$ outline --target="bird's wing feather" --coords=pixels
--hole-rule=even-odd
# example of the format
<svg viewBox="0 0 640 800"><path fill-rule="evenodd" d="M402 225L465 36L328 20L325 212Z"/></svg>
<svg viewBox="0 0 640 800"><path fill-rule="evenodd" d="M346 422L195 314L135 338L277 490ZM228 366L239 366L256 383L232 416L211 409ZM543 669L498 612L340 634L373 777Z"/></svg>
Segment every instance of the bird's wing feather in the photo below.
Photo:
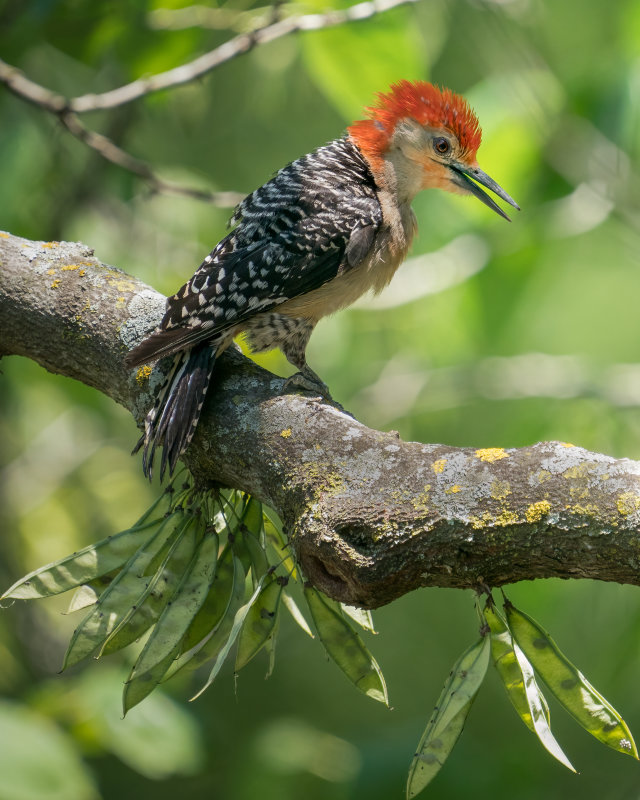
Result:
<svg viewBox="0 0 640 800"><path fill-rule="evenodd" d="M261 240L247 240L242 224L219 244L192 277L168 302L167 309L159 330L150 336L129 354L128 365L134 366L152 359L171 354L204 340L214 338L259 313L271 311L286 301L310 292L360 263L369 251L382 220L382 213L376 196L349 198L349 214L337 204L328 209L324 204L289 227L282 226L282 215L292 215L289 208L283 209L284 214L272 216Z"/></svg>

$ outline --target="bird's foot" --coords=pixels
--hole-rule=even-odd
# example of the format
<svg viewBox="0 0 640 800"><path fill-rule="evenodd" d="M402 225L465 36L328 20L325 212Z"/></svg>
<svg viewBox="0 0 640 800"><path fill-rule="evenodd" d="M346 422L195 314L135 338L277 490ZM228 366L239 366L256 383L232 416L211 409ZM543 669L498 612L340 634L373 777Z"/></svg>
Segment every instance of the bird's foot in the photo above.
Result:
<svg viewBox="0 0 640 800"><path fill-rule="evenodd" d="M318 396L330 402L333 402L328 386L307 366L290 377L285 381L284 388L285 392L305 391Z"/></svg>

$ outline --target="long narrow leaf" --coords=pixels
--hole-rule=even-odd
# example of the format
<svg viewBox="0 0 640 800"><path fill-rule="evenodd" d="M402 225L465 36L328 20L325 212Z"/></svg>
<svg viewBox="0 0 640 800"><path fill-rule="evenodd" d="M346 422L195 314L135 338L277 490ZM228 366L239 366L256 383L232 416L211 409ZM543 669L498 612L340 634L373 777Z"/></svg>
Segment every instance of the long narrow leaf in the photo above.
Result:
<svg viewBox="0 0 640 800"><path fill-rule="evenodd" d="M72 636L65 658L63 668L74 665L90 654L103 643L145 590L148 580L144 575L144 571L157 552L184 522L184 512L175 512L163 522L129 559L125 565L77 627Z"/></svg>
<svg viewBox="0 0 640 800"><path fill-rule="evenodd" d="M575 772L573 766L551 732L549 710L545 699L537 684L532 666L522 651L512 639L512 635L505 621L492 605L488 604L483 613L491 632L491 651L495 667L503 682L508 696L520 718L537 737L548 752L570 770Z"/></svg>
<svg viewBox="0 0 640 800"><path fill-rule="evenodd" d="M212 530L207 532L196 550L180 584L162 613L130 673L123 695L123 705L125 713L150 693L165 675L167 670L177 655L184 635L191 621L204 603L215 571L219 541L217 534Z"/></svg>
<svg viewBox="0 0 640 800"><path fill-rule="evenodd" d="M265 645L267 641L272 635L277 622L279 607L283 589L283 581L274 574L266 576L260 592L248 613L239 636L235 667L236 671L242 669Z"/></svg>
<svg viewBox="0 0 640 800"><path fill-rule="evenodd" d="M582 727L601 742L622 753L638 758L638 752L632 736L626 724L620 715L560 650L552 638L536 621L507 602L505 608L509 627L516 642L557 699Z"/></svg>
<svg viewBox="0 0 640 800"><path fill-rule="evenodd" d="M312 587L305 587L304 593L320 639L329 655L351 681L368 696L377 701L388 705L388 696L385 682L379 666L356 632L346 620L338 607Z"/></svg>
<svg viewBox="0 0 640 800"><path fill-rule="evenodd" d="M461 732L474 699L486 673L490 654L490 639L486 635L465 651L454 665L444 686L433 713L419 743L410 768L407 785L407 798L412 798L425 788L436 775L453 748Z"/></svg>
<svg viewBox="0 0 640 800"><path fill-rule="evenodd" d="M236 611L232 624L227 636L219 650L215 655L215 661L205 685L190 699L194 700L202 694L213 682L217 676L232 647L235 642L238 635L252 606L260 593L264 579L264 576L258 584L254 592L246 603Z"/></svg>

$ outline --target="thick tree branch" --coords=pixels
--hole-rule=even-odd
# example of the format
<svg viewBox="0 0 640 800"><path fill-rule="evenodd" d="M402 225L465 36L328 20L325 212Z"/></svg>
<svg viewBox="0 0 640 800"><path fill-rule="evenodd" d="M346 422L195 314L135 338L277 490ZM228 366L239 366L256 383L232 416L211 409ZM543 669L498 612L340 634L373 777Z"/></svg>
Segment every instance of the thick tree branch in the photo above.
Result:
<svg viewBox="0 0 640 800"><path fill-rule="evenodd" d="M220 359L202 420L186 461L202 482L216 480L254 494L280 512L307 577L327 594L344 601L376 608L419 586L478 587L541 577L590 578L640 585L640 463L592 453L564 443L544 443L516 450L477 450L404 442L394 434L375 431L333 407L311 397L281 393L283 382L235 352ZM33 242L0 233L0 352L30 357L51 371L77 378L123 404L140 422L167 364L131 372L122 367L123 354L160 320L165 298L136 279L98 261L88 247L75 243Z"/></svg>

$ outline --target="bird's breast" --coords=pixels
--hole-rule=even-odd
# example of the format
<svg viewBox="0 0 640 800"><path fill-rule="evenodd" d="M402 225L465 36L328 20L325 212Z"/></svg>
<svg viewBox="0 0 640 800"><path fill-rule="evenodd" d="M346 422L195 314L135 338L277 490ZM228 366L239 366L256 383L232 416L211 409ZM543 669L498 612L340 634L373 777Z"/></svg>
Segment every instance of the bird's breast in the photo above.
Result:
<svg viewBox="0 0 640 800"><path fill-rule="evenodd" d="M416 219L410 207L404 220L399 217L393 220L394 224L383 222L374 240L369 252L360 263L352 267L343 267L340 274L317 289L288 301L278 307L278 312L295 317L303 317L316 322L321 318L351 305L370 289L377 294L389 283L398 268L404 260L416 230Z"/></svg>

